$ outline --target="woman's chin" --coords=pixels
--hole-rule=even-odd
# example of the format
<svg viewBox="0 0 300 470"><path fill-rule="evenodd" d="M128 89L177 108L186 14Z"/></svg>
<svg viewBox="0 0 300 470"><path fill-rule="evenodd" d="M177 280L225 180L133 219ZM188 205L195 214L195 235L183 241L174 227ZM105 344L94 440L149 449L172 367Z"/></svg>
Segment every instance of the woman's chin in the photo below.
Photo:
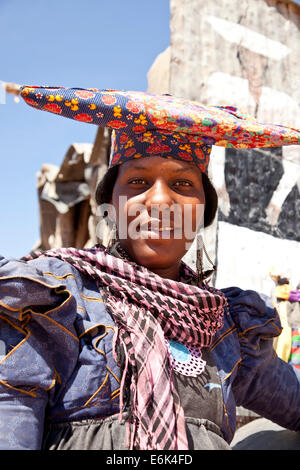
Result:
<svg viewBox="0 0 300 470"><path fill-rule="evenodd" d="M177 240L173 238L139 238L135 240L131 240L123 246L131 256L137 263L142 265L149 269L154 268L164 268L175 262L179 262L186 252L182 240Z"/></svg>

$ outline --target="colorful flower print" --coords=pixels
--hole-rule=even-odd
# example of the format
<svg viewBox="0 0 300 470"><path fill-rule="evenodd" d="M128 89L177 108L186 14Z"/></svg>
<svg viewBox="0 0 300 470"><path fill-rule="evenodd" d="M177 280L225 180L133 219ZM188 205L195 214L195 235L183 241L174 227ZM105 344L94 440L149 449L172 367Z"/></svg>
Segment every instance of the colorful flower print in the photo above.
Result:
<svg viewBox="0 0 300 470"><path fill-rule="evenodd" d="M119 118L123 117L122 116L121 108L118 104L118 106L115 106L113 109L114 113L114 117Z"/></svg>
<svg viewBox="0 0 300 470"><path fill-rule="evenodd" d="M78 111L79 109L78 103L78 99L73 99L70 101L68 100L64 102L65 106L71 107L69 108L73 111Z"/></svg>
<svg viewBox="0 0 300 470"><path fill-rule="evenodd" d="M123 144L127 142L129 138L129 135L125 133L122 133L120 136L120 143Z"/></svg>
<svg viewBox="0 0 300 470"><path fill-rule="evenodd" d="M129 100L126 105L126 108L130 111L135 114L137 114L144 111L144 107L143 104L135 101L131 101Z"/></svg>
<svg viewBox="0 0 300 470"><path fill-rule="evenodd" d="M199 159L203 159L205 158L205 154L202 148L201 150L201 147L197 147L199 148L195 148L194 152Z"/></svg>
<svg viewBox="0 0 300 470"><path fill-rule="evenodd" d="M121 129L127 127L127 124L125 122L117 120L113 120L109 122L108 121L107 126L111 127L115 129Z"/></svg>
<svg viewBox="0 0 300 470"><path fill-rule="evenodd" d="M83 99L90 99L95 97L95 93L91 92L93 91L81 90L77 90L75 93L76 97Z"/></svg>
<svg viewBox="0 0 300 470"><path fill-rule="evenodd" d="M189 161L192 161L193 159L191 154L184 152L178 152L178 155L180 158L181 159Z"/></svg>
<svg viewBox="0 0 300 470"><path fill-rule="evenodd" d="M111 95L103 95L102 98L101 97L103 103L107 105L114 105L116 102L117 101L115 97Z"/></svg>
<svg viewBox="0 0 300 470"><path fill-rule="evenodd" d="M88 113L82 113L78 114L73 118L79 121L90 123L94 120L93 119L92 116L87 114Z"/></svg>
<svg viewBox="0 0 300 470"><path fill-rule="evenodd" d="M139 135L136 137L139 142L143 142L154 143L155 140L152 132L149 131Z"/></svg>
<svg viewBox="0 0 300 470"><path fill-rule="evenodd" d="M133 132L138 133L136 134L141 133L142 133L146 131L146 128L145 127L141 125L136 125L138 126L135 126L132 128Z"/></svg>
<svg viewBox="0 0 300 470"><path fill-rule="evenodd" d="M171 148L170 146L160 143L154 143L147 148L146 152L152 154L156 154L170 152Z"/></svg>
<svg viewBox="0 0 300 470"><path fill-rule="evenodd" d="M47 103L49 104L45 104L43 108L44 110L57 114L61 114L62 112L62 108L58 105L55 103Z"/></svg>
<svg viewBox="0 0 300 470"><path fill-rule="evenodd" d="M28 104L36 108L56 113L78 121L89 122L99 126L106 126L114 130L115 139L112 144L112 156L111 165L120 164L130 158L139 158L138 155L160 155L194 162L201 169L207 171L211 146L216 145L229 148L278 147L284 145L300 145L300 130L277 125L260 123L254 118L232 106L206 106L196 102L165 95L154 95L149 93L111 90L84 89L56 87L21 87L21 95Z"/></svg>
<svg viewBox="0 0 300 470"><path fill-rule="evenodd" d="M24 88L21 92L21 95L23 98L27 96L28 96L29 93L33 93L35 91L34 87L28 88L30 87L28 87Z"/></svg>
<svg viewBox="0 0 300 470"><path fill-rule="evenodd" d="M49 95L46 97L48 101L52 102L57 101L59 102L63 100L64 97L61 95Z"/></svg>
<svg viewBox="0 0 300 470"><path fill-rule="evenodd" d="M124 148L128 148L133 146L134 144L133 140L131 139L132 138L128 139L124 146Z"/></svg>
<svg viewBox="0 0 300 470"><path fill-rule="evenodd" d="M191 153L192 152L191 147L191 145L186 144L184 145L179 145L179 147L180 149L185 151L189 153Z"/></svg>
<svg viewBox="0 0 300 470"><path fill-rule="evenodd" d="M201 172L203 173L207 172L207 168L206 165L202 164L201 162L197 162L197 165Z"/></svg>
<svg viewBox="0 0 300 470"><path fill-rule="evenodd" d="M139 117L134 119L134 123L143 125L147 125L148 122L145 114L141 114Z"/></svg>
<svg viewBox="0 0 300 470"><path fill-rule="evenodd" d="M26 102L27 103L32 106L38 106L38 103L35 101L29 98L24 97L24 99Z"/></svg>
<svg viewBox="0 0 300 470"><path fill-rule="evenodd" d="M115 164L119 161L121 157L121 153L114 153L112 158L111 160L111 164Z"/></svg>
<svg viewBox="0 0 300 470"><path fill-rule="evenodd" d="M136 152L135 148L129 148L131 149L127 149L124 153L125 157L130 157L136 153Z"/></svg>

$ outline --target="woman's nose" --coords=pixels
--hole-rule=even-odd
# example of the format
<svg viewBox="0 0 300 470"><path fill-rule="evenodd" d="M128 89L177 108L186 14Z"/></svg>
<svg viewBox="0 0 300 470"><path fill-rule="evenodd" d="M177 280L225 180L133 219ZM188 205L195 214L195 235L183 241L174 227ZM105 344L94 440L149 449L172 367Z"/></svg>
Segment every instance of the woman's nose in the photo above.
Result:
<svg viewBox="0 0 300 470"><path fill-rule="evenodd" d="M148 209L152 206L171 206L174 202L171 189L167 183L164 180L160 179L155 181L155 182L147 192L147 198L146 205Z"/></svg>

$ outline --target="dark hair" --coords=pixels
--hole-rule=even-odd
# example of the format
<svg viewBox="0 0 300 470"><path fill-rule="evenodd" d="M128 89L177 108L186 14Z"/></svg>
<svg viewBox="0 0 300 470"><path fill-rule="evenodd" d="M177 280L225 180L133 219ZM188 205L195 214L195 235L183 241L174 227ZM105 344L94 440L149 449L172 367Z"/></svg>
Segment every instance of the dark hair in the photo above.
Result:
<svg viewBox="0 0 300 470"><path fill-rule="evenodd" d="M116 165L108 170L105 174L103 178L99 183L96 190L95 198L98 205L110 203L112 196L114 185L116 181L118 174L119 165ZM205 205L204 220L204 227L208 227L214 220L217 209L218 203L218 199L216 191L206 174L202 172L202 182L206 201Z"/></svg>

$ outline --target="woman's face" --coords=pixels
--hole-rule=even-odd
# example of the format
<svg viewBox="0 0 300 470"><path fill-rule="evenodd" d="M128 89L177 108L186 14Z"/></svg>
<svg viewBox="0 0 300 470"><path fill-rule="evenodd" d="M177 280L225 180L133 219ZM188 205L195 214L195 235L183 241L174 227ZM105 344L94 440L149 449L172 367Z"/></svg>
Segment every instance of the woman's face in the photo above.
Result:
<svg viewBox="0 0 300 470"><path fill-rule="evenodd" d="M158 157L148 157L142 159L132 160L120 166L117 179L112 194L112 203L115 209L116 223L121 245L137 263L144 266L163 277L177 279L179 262L187 251L199 227L203 221L205 198L202 182L202 173L193 165L183 161Z"/></svg>

